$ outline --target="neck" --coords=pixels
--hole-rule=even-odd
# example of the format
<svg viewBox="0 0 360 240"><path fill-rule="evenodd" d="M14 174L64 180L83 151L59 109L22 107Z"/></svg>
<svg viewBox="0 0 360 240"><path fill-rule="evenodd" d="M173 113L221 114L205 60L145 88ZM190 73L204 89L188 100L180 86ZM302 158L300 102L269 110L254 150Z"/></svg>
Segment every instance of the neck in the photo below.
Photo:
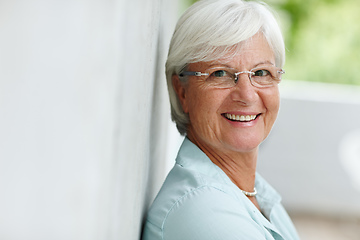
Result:
<svg viewBox="0 0 360 240"><path fill-rule="evenodd" d="M204 152L210 159L213 163L222 169L225 173L232 181L236 185L242 190L249 192L253 192L255 184L255 179L256 167L258 152L258 148L248 152L225 151L222 149L214 149L201 143L191 136L187 137Z"/></svg>

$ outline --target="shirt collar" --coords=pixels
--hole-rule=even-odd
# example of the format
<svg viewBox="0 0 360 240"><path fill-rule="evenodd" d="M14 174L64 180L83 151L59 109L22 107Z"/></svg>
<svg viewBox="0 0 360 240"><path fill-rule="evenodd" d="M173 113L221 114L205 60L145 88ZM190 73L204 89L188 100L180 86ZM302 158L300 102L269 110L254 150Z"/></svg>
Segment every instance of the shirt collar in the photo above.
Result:
<svg viewBox="0 0 360 240"><path fill-rule="evenodd" d="M228 185L235 186L235 185L225 173L216 165L210 160L208 156L186 137L185 137L178 154L176 159L176 163L180 165L189 169L192 169L205 175L216 178L219 181ZM271 211L276 204L280 203L281 197L271 185L266 182L258 173L256 173L255 186L258 193L256 197L263 213L267 218L269 218Z"/></svg>
<svg viewBox="0 0 360 240"><path fill-rule="evenodd" d="M186 168L195 170L208 176L217 176L219 173L219 169L222 173L222 170L215 165L203 151L202 151L193 143L186 137L185 138L181 146L176 159L176 163Z"/></svg>
<svg viewBox="0 0 360 240"><path fill-rule="evenodd" d="M262 176L257 173L256 175L255 186L258 192L258 194L256 198L261 208L261 212L269 219L272 210L275 205L280 203L282 199L281 200L281 196L278 193L271 185L267 183L267 181L262 178Z"/></svg>

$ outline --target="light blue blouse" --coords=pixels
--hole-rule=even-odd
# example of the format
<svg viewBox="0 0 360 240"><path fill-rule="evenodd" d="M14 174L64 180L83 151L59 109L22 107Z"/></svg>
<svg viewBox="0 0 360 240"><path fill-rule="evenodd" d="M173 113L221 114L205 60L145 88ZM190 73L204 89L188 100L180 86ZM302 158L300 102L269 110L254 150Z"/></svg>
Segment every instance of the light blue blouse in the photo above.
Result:
<svg viewBox="0 0 360 240"><path fill-rule="evenodd" d="M195 145L189 140L185 138L177 157L175 165L168 175L160 191L149 210L143 234L143 240L252 240L275 239L294 240L299 238L293 225L288 215L280 202L282 197L257 173L255 185L258 192L256 197L261 209L261 213L252 203L227 176L222 170L218 167Z"/></svg>

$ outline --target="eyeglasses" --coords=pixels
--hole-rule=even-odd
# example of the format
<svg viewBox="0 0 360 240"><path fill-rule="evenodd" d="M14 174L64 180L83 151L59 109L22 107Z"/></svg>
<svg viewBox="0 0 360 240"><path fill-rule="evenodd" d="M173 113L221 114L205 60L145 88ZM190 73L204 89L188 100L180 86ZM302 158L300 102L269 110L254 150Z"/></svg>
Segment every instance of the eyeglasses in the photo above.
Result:
<svg viewBox="0 0 360 240"><path fill-rule="evenodd" d="M196 76L200 77L203 76L207 76L204 81L208 84L216 88L230 88L235 86L239 78L239 75L242 74L247 73L251 84L255 87L262 88L271 87L280 83L282 74L286 72L280 68L273 66L263 66L254 68L249 71L236 72L236 70L231 68L221 67L217 67L208 69L204 72L200 72L184 71L179 74L180 78L187 76Z"/></svg>

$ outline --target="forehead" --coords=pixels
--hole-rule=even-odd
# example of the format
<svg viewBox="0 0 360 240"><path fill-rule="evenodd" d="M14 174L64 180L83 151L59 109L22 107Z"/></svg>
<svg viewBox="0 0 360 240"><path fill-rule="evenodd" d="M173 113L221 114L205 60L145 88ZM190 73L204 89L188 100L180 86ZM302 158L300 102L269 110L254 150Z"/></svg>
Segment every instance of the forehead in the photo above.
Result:
<svg viewBox="0 0 360 240"><path fill-rule="evenodd" d="M188 65L189 70L200 69L205 69L212 66L219 65L225 65L234 68L252 68L258 65L263 63L269 65L275 65L275 56L265 37L261 34L257 34L247 40L229 48L223 53L221 57L214 56L212 61L192 63Z"/></svg>

